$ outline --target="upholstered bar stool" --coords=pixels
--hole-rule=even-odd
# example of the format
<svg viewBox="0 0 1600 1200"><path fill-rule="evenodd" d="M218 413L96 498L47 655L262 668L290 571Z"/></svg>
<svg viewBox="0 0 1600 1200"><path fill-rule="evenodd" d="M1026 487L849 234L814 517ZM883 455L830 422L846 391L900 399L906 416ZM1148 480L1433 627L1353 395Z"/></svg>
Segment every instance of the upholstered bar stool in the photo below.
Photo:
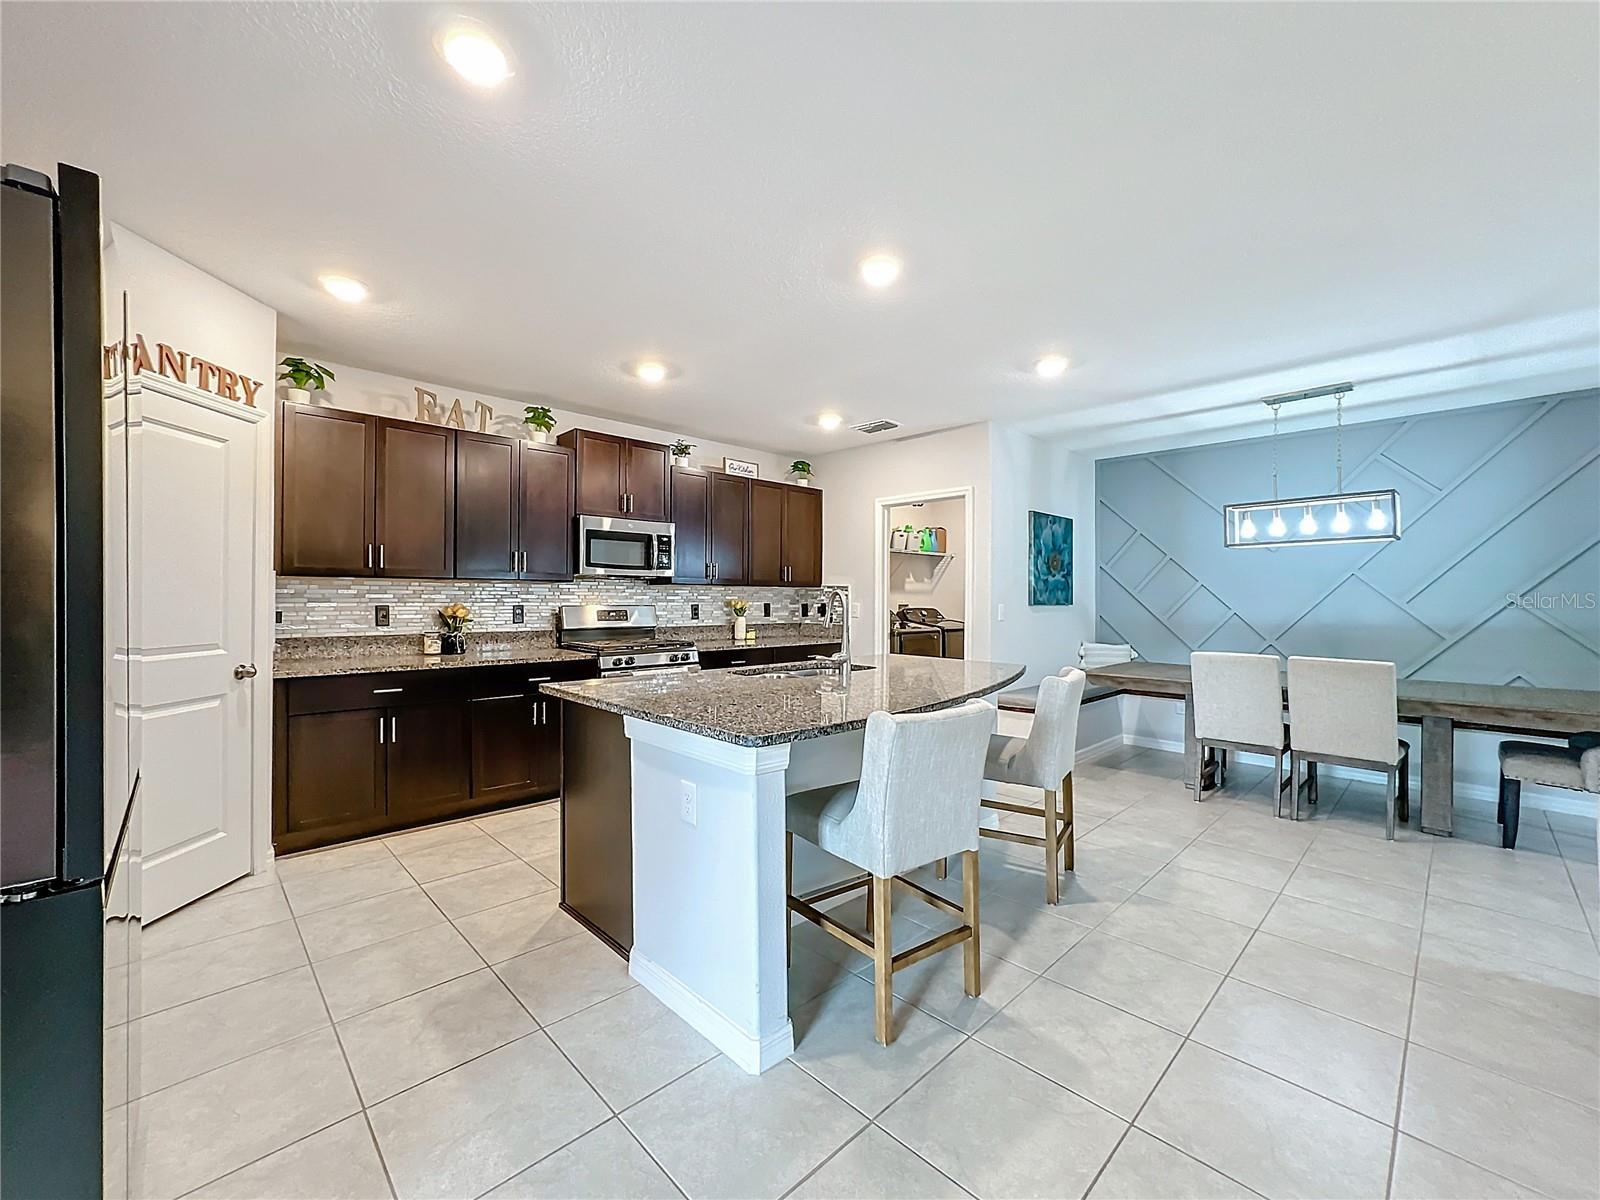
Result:
<svg viewBox="0 0 1600 1200"><path fill-rule="evenodd" d="M1191 698L1198 751L1193 789L1195 801L1203 800L1202 781L1206 749L1259 753L1275 759L1276 805L1281 816L1284 758L1289 749L1283 717L1283 697L1278 656L1235 653L1199 652L1191 654ZM1225 767L1219 758L1217 780L1219 789L1225 782Z"/></svg>
<svg viewBox="0 0 1600 1200"><path fill-rule="evenodd" d="M1072 779L1079 717L1086 684L1085 672L1070 667L1057 676L1046 677L1039 686L1030 732L1025 739L992 734L983 770L984 781L1036 789L1042 792L1042 808L985 797L980 801L984 808L1043 818L1042 837L1000 828L980 827L979 835L1043 848L1045 892L1048 904L1059 903L1061 862L1064 850L1065 870L1073 870L1075 853L1073 822ZM937 874L943 879L947 864L941 860Z"/></svg>
<svg viewBox="0 0 1600 1200"><path fill-rule="evenodd" d="M1401 770L1407 769L1407 744L1396 737L1397 711L1396 671L1393 662L1299 657L1288 658L1290 726L1290 784L1293 818L1299 820L1300 766L1322 763L1379 771L1385 774L1386 838L1393 841Z"/></svg>
<svg viewBox="0 0 1600 1200"><path fill-rule="evenodd" d="M875 1037L884 1046L892 1042L892 974L943 950L964 943L964 990L970 997L980 995L978 883L978 802L985 751L997 719L994 706L974 699L952 709L920 714L871 713L867 721L860 780L796 793L787 796L787 851L792 872L793 837L799 836L867 874L802 896L789 895L789 908L874 961ZM963 923L896 954L892 947L891 887L897 885ZM900 876L904 873L955 853L963 856L963 902L959 905ZM817 902L863 888L869 889L869 929L865 938L816 906Z"/></svg>
<svg viewBox="0 0 1600 1200"><path fill-rule="evenodd" d="M1577 791L1600 793L1600 740L1589 734L1578 734L1570 737L1568 747L1520 741L1504 741L1499 746L1499 797L1497 819L1502 827L1502 844L1504 848L1515 848L1520 818L1520 792L1524 782Z"/></svg>

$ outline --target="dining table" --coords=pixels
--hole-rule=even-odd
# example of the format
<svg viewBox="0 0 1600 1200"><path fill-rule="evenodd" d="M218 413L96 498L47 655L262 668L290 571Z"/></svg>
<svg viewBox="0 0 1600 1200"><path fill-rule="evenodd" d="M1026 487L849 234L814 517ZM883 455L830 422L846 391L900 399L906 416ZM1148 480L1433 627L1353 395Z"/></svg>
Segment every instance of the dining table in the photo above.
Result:
<svg viewBox="0 0 1600 1200"><path fill-rule="evenodd" d="M1421 828L1426 833L1447 836L1454 834L1454 734L1459 730L1542 736L1561 736L1600 729L1600 690L1554 688L1415 679L1397 680L1396 723L1421 725ZM1089 685L1107 690L1100 695L1124 694L1179 700L1184 703L1185 784L1192 789L1198 776L1202 791L1216 784L1215 762L1201 762L1194 726L1190 664L1134 660L1086 670Z"/></svg>

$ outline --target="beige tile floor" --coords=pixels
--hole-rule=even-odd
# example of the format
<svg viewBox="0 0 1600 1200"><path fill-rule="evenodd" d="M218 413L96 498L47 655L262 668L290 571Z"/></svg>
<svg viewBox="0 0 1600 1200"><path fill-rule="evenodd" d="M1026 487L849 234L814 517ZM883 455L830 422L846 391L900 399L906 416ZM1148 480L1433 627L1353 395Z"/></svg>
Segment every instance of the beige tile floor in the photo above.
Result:
<svg viewBox="0 0 1600 1200"><path fill-rule="evenodd" d="M1493 821L1466 814L1453 841L1407 831L1385 844L1377 787L1328 780L1315 815L1298 825L1272 818L1264 771L1237 767L1226 790L1197 806L1180 786L1177 756L1130 748L1077 770L1078 867L1053 910L1027 848L984 842L984 996L962 995L959 954L941 955L898 976L897 1041L887 1050L873 1043L868 964L810 926L797 927L791 980L796 1056L758 1079L743 1074L628 978L624 964L556 908L556 810L544 805L280 861L275 875L244 880L150 927L145 937L141 1015L108 1014L108 1045L138 1047L143 1077L107 1128L133 1127L138 1195L235 1197L1280 1196L1399 1197L1594 1196L1600 1188L1600 967L1594 821L1528 812L1517 851L1499 850ZM917 937L941 918L909 903L897 916L897 938Z"/></svg>

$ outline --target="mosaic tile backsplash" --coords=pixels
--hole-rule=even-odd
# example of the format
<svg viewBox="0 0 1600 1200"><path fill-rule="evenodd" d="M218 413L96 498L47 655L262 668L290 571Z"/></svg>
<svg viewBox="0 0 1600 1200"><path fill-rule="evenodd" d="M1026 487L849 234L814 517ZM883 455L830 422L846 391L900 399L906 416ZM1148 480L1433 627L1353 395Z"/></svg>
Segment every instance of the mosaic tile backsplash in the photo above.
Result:
<svg viewBox="0 0 1600 1200"><path fill-rule="evenodd" d="M553 629L556 609L565 603L655 604L660 625L711 625L732 619L725 602L734 596L748 600L750 624L791 624L814 619L822 591L816 588L677 585L586 579L556 583L496 581L278 577L275 606L281 617L275 627L276 637L414 632L440 628L436 615L438 608L458 599L473 609L472 631ZM390 625L381 630L375 623L375 605L390 606ZM513 605L525 606L525 620L519 624L513 620Z"/></svg>

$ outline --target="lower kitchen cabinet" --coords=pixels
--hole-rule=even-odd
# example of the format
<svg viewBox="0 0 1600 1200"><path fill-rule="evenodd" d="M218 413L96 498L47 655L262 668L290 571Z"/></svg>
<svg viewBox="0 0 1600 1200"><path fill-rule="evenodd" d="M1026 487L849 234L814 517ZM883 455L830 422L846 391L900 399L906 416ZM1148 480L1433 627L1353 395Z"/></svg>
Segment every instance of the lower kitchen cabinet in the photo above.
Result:
<svg viewBox="0 0 1600 1200"><path fill-rule="evenodd" d="M700 653L700 667L709 670L740 666L800 662L815 656L827 656L838 652L841 647L839 641L803 645L754 645L738 649L704 651Z"/></svg>
<svg viewBox="0 0 1600 1200"><path fill-rule="evenodd" d="M561 705L537 692L541 682L592 676L594 664L562 662L278 680L274 688L274 847L282 854L558 794L562 778Z"/></svg>

